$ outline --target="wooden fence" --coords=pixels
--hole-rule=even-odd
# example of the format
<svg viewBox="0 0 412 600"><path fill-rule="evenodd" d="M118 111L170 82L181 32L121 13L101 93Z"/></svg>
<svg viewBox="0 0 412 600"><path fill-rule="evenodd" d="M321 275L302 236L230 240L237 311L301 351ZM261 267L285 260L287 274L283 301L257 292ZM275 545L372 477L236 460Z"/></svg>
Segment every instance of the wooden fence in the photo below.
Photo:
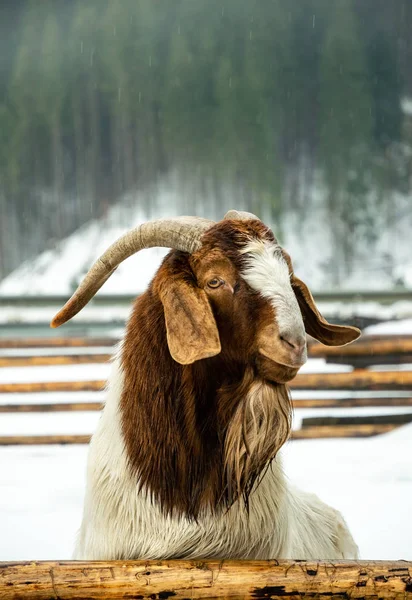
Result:
<svg viewBox="0 0 412 600"><path fill-rule="evenodd" d="M292 390L316 390L320 391L339 390L364 391L371 390L383 391L389 390L412 391L412 371L371 371L363 369L345 373L318 373L298 374L295 379L291 381L289 385ZM29 393L50 392L99 391L103 390L106 383L106 380L89 380L85 381L67 381L20 383L0 383L0 393Z"/></svg>
<svg viewBox="0 0 412 600"><path fill-rule="evenodd" d="M126 560L105 562L64 561L7 563L0 563L0 599L58 600L107 600L125 598L143 600L177 600L234 599L264 600L271 598L289 598L295 600L303 597L342 600L356 599L363 600L393 599L412 600L412 563L405 561L388 562L384 561L289 561L283 560L261 561L199 560L132 561Z"/></svg>
<svg viewBox="0 0 412 600"><path fill-rule="evenodd" d="M12 356L0 356L0 367L25 366L47 366L51 365L106 363L111 357L111 348L119 341L115 338L48 338L0 339L0 350L22 350L35 348L44 349L42 355L33 356L30 352ZM406 335L399 336L366 336L353 344L342 347L328 347L319 343L309 342L308 353L310 358L323 358L330 363L347 364L359 369L376 364L388 364L412 363L412 336ZM47 353L47 350L68 349L78 348L79 352L69 353ZM98 352L86 354L80 350L85 348L101 348L106 350Z"/></svg>
<svg viewBox="0 0 412 600"><path fill-rule="evenodd" d="M342 398L293 398L293 408L403 407L412 407L412 394L407 396L390 395L390 392L412 392L412 370L388 370L378 371L365 368L356 368L356 364L382 364L396 356L398 362L408 362L412 357L412 336L366 336L354 344L341 348L327 347L313 341L309 343L309 356L313 358L323 358L331 362L355 365L354 371L341 373L300 373L290 384L292 391L338 391L363 392L373 390L386 392L386 397L367 397L363 396ZM0 366L23 366L97 363L106 362L110 357L109 349L119 340L113 338L31 338L16 340L0 340L2 351ZM412 417L409 413L402 415L392 415L360 417L315 417L303 420L301 429L292 432L293 440L339 437L366 437L388 432L403 424L412 422ZM0 394L24 394L58 392L96 392L104 390L106 381L101 380L0 383ZM102 408L102 402L83 402L80 396L79 401L66 403L0 403L0 413L16 413L98 411ZM18 435L0 436L0 445L29 444L61 444L88 443L90 435L65 435L22 436ZM28 349L26 356L7 356L7 350L18 351ZM33 348L44 349L45 355L33 355ZM56 354L47 354L47 348ZM93 348L106 349L99 352Z"/></svg>

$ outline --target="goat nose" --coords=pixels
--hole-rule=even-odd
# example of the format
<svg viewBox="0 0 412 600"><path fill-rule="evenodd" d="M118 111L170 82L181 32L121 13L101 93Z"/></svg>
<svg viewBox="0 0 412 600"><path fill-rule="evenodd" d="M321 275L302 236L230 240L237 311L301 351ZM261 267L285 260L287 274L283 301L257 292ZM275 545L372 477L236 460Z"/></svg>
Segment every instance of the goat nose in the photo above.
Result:
<svg viewBox="0 0 412 600"><path fill-rule="evenodd" d="M306 344L306 340L305 336L301 335L297 335L287 332L280 334L280 339L285 347L290 351L297 354L302 354L305 348Z"/></svg>

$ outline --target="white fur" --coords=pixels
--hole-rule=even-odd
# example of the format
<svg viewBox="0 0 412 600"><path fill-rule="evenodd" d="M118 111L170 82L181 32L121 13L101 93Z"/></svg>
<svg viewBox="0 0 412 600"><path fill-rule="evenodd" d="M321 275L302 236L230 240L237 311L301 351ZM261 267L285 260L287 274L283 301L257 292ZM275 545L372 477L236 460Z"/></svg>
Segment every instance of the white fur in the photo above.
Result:
<svg viewBox="0 0 412 600"><path fill-rule="evenodd" d="M205 558L272 559L276 558L311 559L357 558L357 548L342 517L338 512L322 503L316 496L302 492L289 485L282 470L280 459L276 459L250 497L250 506L248 515L242 502L238 502L228 511L216 516L208 511L199 518L198 522L188 521L185 517L164 517L156 503L144 492L138 492L136 479L130 473L120 426L119 403L124 378L117 359L113 365L104 411L90 445L87 475L87 486L83 518L74 558L92 560L130 559Z"/></svg>
<svg viewBox="0 0 412 600"><path fill-rule="evenodd" d="M304 326L299 306L291 285L288 266L282 255L280 245L270 242L256 239L251 241L244 249L242 253L247 255L246 266L242 273L243 277L252 289L259 292L262 296L270 300L276 312L276 319L280 333L287 336L300 337L305 337Z"/></svg>

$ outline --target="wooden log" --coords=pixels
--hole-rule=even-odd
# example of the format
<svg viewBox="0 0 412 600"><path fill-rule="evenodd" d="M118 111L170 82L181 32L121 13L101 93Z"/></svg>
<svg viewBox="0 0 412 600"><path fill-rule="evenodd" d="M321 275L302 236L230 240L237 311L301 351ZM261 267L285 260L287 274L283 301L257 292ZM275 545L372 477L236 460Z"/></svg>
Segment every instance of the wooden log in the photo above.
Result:
<svg viewBox="0 0 412 600"><path fill-rule="evenodd" d="M0 404L0 413L32 413L63 412L73 412L100 411L103 407L103 403L99 402L79 402L75 403L72 402L68 403L48 403L26 404Z"/></svg>
<svg viewBox="0 0 412 600"><path fill-rule="evenodd" d="M408 391L412 390L412 371L370 371L361 369L345 373L318 373L298 374L295 379L290 382L291 389L319 390L403 390Z"/></svg>
<svg viewBox="0 0 412 600"><path fill-rule="evenodd" d="M32 393L55 392L66 392L89 391L100 391L105 388L106 380L93 380L91 381L80 381L58 382L44 382L22 383L0 383L0 393Z"/></svg>
<svg viewBox="0 0 412 600"><path fill-rule="evenodd" d="M0 436L0 446L22 446L31 445L35 446L40 445L61 445L84 444L89 444L91 436L90 434L56 434L54 435L22 435Z"/></svg>
<svg viewBox="0 0 412 600"><path fill-rule="evenodd" d="M290 384L291 389L318 390L403 390L408 391L412 390L412 371L378 371L356 370L348 373L319 373L299 374ZM105 385L105 380L94 380L90 381L64 382L7 383L0 383L0 393L30 393L43 392L100 391Z"/></svg>
<svg viewBox="0 0 412 600"><path fill-rule="evenodd" d="M113 355L112 353L95 353L91 354L79 353L79 354L15 356L0 356L0 367L19 367L42 366L68 365L77 364L97 364L106 363L110 361ZM369 354L356 356L348 355L334 355L325 357L326 362L330 364L342 364L351 366L357 369L361 369L380 364L386 365L412 363L412 354L395 354L391 355Z"/></svg>
<svg viewBox="0 0 412 600"><path fill-rule="evenodd" d="M178 560L136 561L123 560L119 561L53 561L0 563L0 599L48 600L55 598L61 600L108 600L124 598L132 598L142 600L172 600L223 599L228 600L282 598L297 600L304 597L340 600L357 599L381 599L410 600L412 596L412 563L405 561L290 561L284 560L258 561L208 560Z"/></svg>
<svg viewBox="0 0 412 600"><path fill-rule="evenodd" d="M24 356L0 356L0 367L19 367L42 366L68 365L77 364L97 364L106 363L110 361L113 355L112 353L96 353L90 354L77 354ZM370 354L366 354L361 356L341 355L326 356L325 359L328 364L342 364L352 366L357 369L361 369L380 364L386 365L412 363L412 354L396 354L390 355Z"/></svg>
<svg viewBox="0 0 412 600"><path fill-rule="evenodd" d="M319 343L310 345L310 356L319 358L348 356L357 357L370 354L377 355L412 354L412 336L391 336L385 339L379 338L378 339L370 338L366 336L353 343L343 347L325 346Z"/></svg>
<svg viewBox="0 0 412 600"><path fill-rule="evenodd" d="M357 438L370 437L390 432L399 426L395 424L361 424L359 425L326 425L310 427L306 427L301 429L292 431L292 440L318 439L339 438Z"/></svg>
<svg viewBox="0 0 412 600"><path fill-rule="evenodd" d="M0 339L0 349L42 348L75 347L107 347L114 346L118 341L118 339L113 337L96 338L90 337L53 337L37 338L33 337L33 338Z"/></svg>
<svg viewBox="0 0 412 600"><path fill-rule="evenodd" d="M309 417L302 419L302 428L310 427L331 426L340 426L351 425L355 426L362 425L370 425L391 424L397 426L412 422L412 413L405 414L380 415L352 416L333 416Z"/></svg>
<svg viewBox="0 0 412 600"><path fill-rule="evenodd" d="M0 356L0 367L17 367L40 366L71 365L82 364L94 364L107 363L112 358L112 354L102 353L96 353L93 354L54 355L20 356L4 357Z"/></svg>
<svg viewBox="0 0 412 600"><path fill-rule="evenodd" d="M389 355L371 354L367 354L360 356L343 355L329 356L325 357L326 362L329 364L339 364L352 366L357 369L361 369L376 365L389 365L408 364L412 364L412 354L393 354Z"/></svg>
<svg viewBox="0 0 412 600"><path fill-rule="evenodd" d="M349 398L336 398L332 399L328 398L296 398L292 400L294 408L340 408L363 407L388 407L395 406L399 407L404 406L412 406L412 397L357 397Z"/></svg>
<svg viewBox="0 0 412 600"><path fill-rule="evenodd" d="M362 424L360 425L337 425L310 427L292 431L291 440L313 439L334 438L370 437L388 432L399 426L395 424L372 424L368 425ZM92 435L74 434L55 434L53 435L26 435L0 436L0 446L25 445L49 445L88 444Z"/></svg>
<svg viewBox="0 0 412 600"><path fill-rule="evenodd" d="M32 337L7 339L7 338L0 339L0 349L39 348L78 347L106 347L113 346L120 340L115 337L51 337ZM343 347L327 347L314 340L310 339L308 342L309 355L315 357L322 357L333 353L340 354L343 350L345 354L351 349L367 347L377 347L381 341L388 345L396 344L398 348L411 347L412 341L412 335L399 335L370 335L364 336L353 344ZM351 350L354 354L363 353L358 350ZM382 351L383 355L388 352Z"/></svg>
<svg viewBox="0 0 412 600"><path fill-rule="evenodd" d="M305 408L340 408L363 407L395 407L412 406L412 397L390 398L373 398L368 397L364 398L321 399L292 399L294 409ZM65 412L99 411L103 409L104 404L100 402L68 402L65 403L7 404L0 404L0 413Z"/></svg>

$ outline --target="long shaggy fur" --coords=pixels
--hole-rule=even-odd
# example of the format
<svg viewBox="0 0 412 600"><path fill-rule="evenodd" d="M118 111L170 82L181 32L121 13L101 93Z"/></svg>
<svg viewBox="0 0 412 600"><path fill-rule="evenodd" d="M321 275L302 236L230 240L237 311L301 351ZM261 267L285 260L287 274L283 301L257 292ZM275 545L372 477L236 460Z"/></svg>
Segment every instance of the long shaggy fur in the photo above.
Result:
<svg viewBox="0 0 412 600"><path fill-rule="evenodd" d="M254 236L273 243L273 234L257 221L247 225L223 224L205 235L202 249L195 255L174 251L168 255L149 288L136 302L122 343L112 367L103 414L90 444L84 512L74 558L91 560L132 559L199 558L271 559L280 558L309 559L356 558L357 549L341 515L314 496L294 489L284 477L279 450L289 436L291 424L291 403L286 386L275 382L289 380L296 371L260 356L256 344L260 331L273 321L274 309L271 303L239 277L232 284L232 292L219 302L210 295L210 305L219 335L221 350L217 355L187 364L176 363L169 350L162 298L182 283L184 290L200 289L199 281L210 257L231 277L243 269L245 258L239 250ZM191 320L189 299L182 306L181 314L196 331L202 319ZM249 271L252 283L257 281ZM196 302L204 302L198 294Z"/></svg>
<svg viewBox="0 0 412 600"><path fill-rule="evenodd" d="M357 558L357 548L341 515L323 503L314 495L304 493L290 486L284 475L279 454L275 458L250 496L248 508L240 498L230 508L217 511L206 509L194 520L182 515L166 515L146 488L140 489L129 463L122 435L119 400L124 381L120 361L116 360L113 366L105 407L98 428L91 441L88 464L86 494L82 526L78 537L74 558L80 560L203 558L262 559L320 559Z"/></svg>

